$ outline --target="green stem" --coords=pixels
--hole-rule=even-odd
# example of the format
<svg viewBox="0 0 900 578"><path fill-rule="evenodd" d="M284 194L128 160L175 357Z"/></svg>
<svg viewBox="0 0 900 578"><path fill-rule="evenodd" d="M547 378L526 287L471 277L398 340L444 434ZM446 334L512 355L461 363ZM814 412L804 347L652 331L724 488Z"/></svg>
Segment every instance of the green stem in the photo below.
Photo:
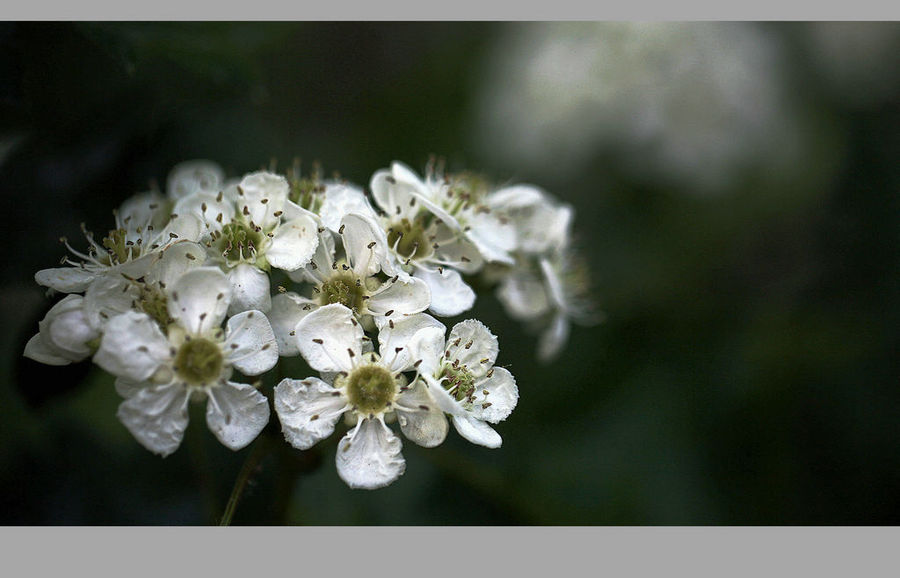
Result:
<svg viewBox="0 0 900 578"><path fill-rule="evenodd" d="M237 477L233 488L224 512L219 522L219 526L226 526L230 525L237 506L244 491L251 477L270 448L269 444L266 436L261 435L255 443L253 448L244 463Z"/></svg>

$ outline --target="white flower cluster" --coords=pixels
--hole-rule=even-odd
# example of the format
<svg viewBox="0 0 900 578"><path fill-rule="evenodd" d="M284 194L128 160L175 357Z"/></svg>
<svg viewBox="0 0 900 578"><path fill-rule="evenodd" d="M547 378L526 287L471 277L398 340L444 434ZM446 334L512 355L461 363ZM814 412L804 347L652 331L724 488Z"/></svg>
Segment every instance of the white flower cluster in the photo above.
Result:
<svg viewBox="0 0 900 578"><path fill-rule="evenodd" d="M71 247L62 267L38 271L37 283L68 295L52 307L25 348L25 356L46 364L63 365L89 358L116 377L115 388L123 398L117 416L143 446L164 457L178 449L188 423L188 403L206 400L206 424L223 445L237 451L254 440L270 420L270 405L257 384L246 384L234 375L259 376L276 367L279 357L300 355L319 376L282 380L274 389L274 404L286 441L303 451L332 434L341 415L350 429L339 442L336 461L339 475L350 487L371 489L388 485L404 472L401 441L387 425L396 421L405 437L426 448L444 441L451 421L459 435L483 447L500 447L501 437L491 426L507 418L518 401L518 388L510 371L494 366L498 353L498 339L477 319L462 320L449 330L436 318L460 315L471 308L477 295L468 282L476 275L497 285L497 296L512 316L544 328L538 351L543 360L558 354L567 337L569 320L585 318L584 284L572 262L569 239L573 211L536 187L520 185L494 190L473 174L446 175L432 161L423 180L400 162L372 175L369 194L345 181L321 179L317 171L303 178L296 167L285 175L263 170L227 181L223 169L209 161L189 161L173 168L165 192L153 191L131 197L115 213L115 228L100 240L84 229L89 248L83 253Z"/></svg>

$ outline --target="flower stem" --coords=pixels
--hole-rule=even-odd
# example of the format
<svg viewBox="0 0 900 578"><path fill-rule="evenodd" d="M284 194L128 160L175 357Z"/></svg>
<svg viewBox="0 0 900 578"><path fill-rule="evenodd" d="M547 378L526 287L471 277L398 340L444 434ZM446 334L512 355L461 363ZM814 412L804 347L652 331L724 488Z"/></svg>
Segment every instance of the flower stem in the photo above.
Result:
<svg viewBox="0 0 900 578"><path fill-rule="evenodd" d="M241 468L222 516L219 522L218 526L226 526L230 525L234 514L241 497L250 479L271 447L266 436L261 435L254 444L253 448Z"/></svg>

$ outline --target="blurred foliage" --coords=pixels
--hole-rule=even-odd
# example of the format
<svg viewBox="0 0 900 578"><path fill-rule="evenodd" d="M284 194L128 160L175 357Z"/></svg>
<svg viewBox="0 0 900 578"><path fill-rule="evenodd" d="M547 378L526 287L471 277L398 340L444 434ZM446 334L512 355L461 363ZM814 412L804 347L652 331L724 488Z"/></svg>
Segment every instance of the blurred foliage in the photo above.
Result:
<svg viewBox="0 0 900 578"><path fill-rule="evenodd" d="M499 172L472 144L466 128L483 75L481 63L505 23L59 23L0 23L0 178L4 216L14 229L6 241L1 298L5 317L0 368L0 506L5 524L208 524L220 517L238 472L257 444L269 447L234 515L235 524L503 524L895 524L900 522L900 200L898 100L850 106L829 92L802 46L802 23L766 25L786 41L795 97L812 121L817 147L800 176L774 185L750 172L717 197L696 197L663 183L634 182L603 152L581 173ZM476 447L452 432L441 447L427 450L404 442L407 471L396 484L375 492L351 491L338 478L333 463L337 434L306 453L294 450L282 441L276 416L255 445L234 453L219 445L196 413L180 451L163 460L142 449L114 417L118 401L110 377L88 363L58 368L42 366L20 355L52 301L33 281L34 271L55 265L62 253L57 237L78 238L79 221L98 229L110 225L110 210L131 193L163 181L170 166L192 157L216 160L234 175L276 162L282 168L298 156L365 186L371 173L397 159L421 169L430 153L447 156L449 164L544 186L576 208L575 229L591 270L605 324L575 329L560 360L541 366L534 358L535 340L505 315L494 297L485 293L467 316L480 318L500 337L500 362L516 375L521 396L516 412L497 428L505 442L499 451ZM282 373L304 378L310 370L293 358ZM278 375L265 377L264 393L270 394Z"/></svg>

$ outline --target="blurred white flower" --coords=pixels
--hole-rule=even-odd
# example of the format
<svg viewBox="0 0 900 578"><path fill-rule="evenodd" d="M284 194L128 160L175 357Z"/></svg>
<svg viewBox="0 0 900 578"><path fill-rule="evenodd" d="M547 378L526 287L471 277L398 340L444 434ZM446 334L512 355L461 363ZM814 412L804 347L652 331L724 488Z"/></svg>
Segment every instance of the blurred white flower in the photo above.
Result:
<svg viewBox="0 0 900 578"><path fill-rule="evenodd" d="M780 64L781 52L774 38L757 24L733 22L557 22L512 24L500 40L484 76L482 94L473 123L475 142L488 158L519 170L524 164L551 173L584 169L602 152L610 153L637 178L655 178L677 183L689 190L709 194L747 167L790 167L802 138L786 89Z"/></svg>
<svg viewBox="0 0 900 578"><path fill-rule="evenodd" d="M169 314L173 321L163 331L155 320L143 312L129 311L113 318L107 323L94 362L117 377L116 389L126 400L119 406L118 417L140 443L149 450L162 456L169 455L179 447L188 423L188 404L191 399L207 400L206 420L210 429L223 445L233 450L241 449L254 440L270 418L267 400L251 385L230 381L234 368L246 375L259 375L275 366L278 358L276 340L265 315L258 311L246 311L229 318L224 331L221 326L231 299L231 289L225 276L218 268L200 267L185 273L167 288Z"/></svg>
<svg viewBox="0 0 900 578"><path fill-rule="evenodd" d="M297 449L305 450L332 434L339 416L345 415L355 425L338 443L336 463L339 476L352 488L375 489L389 485L405 472L405 461L401 453L402 442L385 423L386 418L396 417L405 436L421 446L432 447L443 442L448 429L447 420L419 383L409 387L402 373L413 369L414 363L405 347L412 336L421 329L443 325L424 314L408 317L395 323L391 321L378 335L378 351L367 351L364 332L351 311L340 303L321 307L303 318L296 328L296 346L311 367L321 373L324 379L312 377L302 380L284 379L275 387L275 406L286 440Z"/></svg>
<svg viewBox="0 0 900 578"><path fill-rule="evenodd" d="M804 39L816 68L828 87L845 103L855 106L869 106L896 101L900 87L900 25L896 22L811 22L804 24Z"/></svg>

